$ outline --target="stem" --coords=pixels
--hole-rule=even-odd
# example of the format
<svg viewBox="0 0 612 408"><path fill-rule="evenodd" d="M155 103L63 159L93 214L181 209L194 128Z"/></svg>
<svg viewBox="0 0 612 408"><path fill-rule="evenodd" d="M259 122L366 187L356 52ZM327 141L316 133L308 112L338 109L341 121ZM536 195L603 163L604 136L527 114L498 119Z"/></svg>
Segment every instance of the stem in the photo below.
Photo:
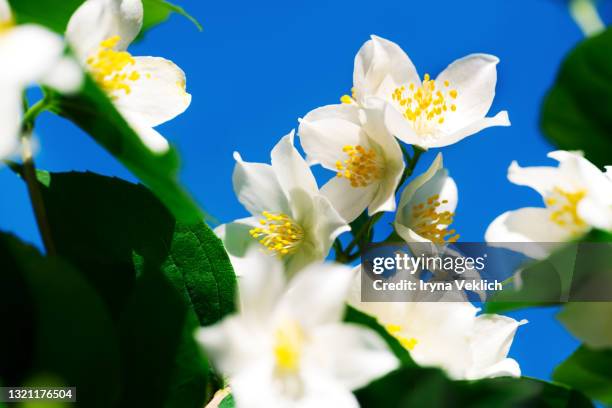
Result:
<svg viewBox="0 0 612 408"><path fill-rule="evenodd" d="M49 97L45 94L44 98L35 103L35 104L25 112L23 119L23 124L24 132L28 133L32 130L34 122L38 115L44 111L49 107L51 102Z"/></svg>
<svg viewBox="0 0 612 408"><path fill-rule="evenodd" d="M569 7L570 13L587 38L604 30L605 26L600 17L593 0L571 0Z"/></svg>
<svg viewBox="0 0 612 408"><path fill-rule="evenodd" d="M21 145L23 165L23 176L27 186L28 192L40 234L42 238L43 244L48 255L55 255L56 251L51 232L39 184L36 175L36 170L33 156L31 139L32 131L36 117L49 106L50 101L46 96L32 106L24 115L22 129Z"/></svg>
<svg viewBox="0 0 612 408"><path fill-rule="evenodd" d="M353 239L345 249L344 252L349 258L351 257L350 253L355 246L362 242L363 238L368 236L370 231L378 220L382 217L383 213L379 212L370 217L366 223L362 227L355 235Z"/></svg>
<svg viewBox="0 0 612 408"><path fill-rule="evenodd" d="M35 166L32 155L31 138L29 134L25 134L22 138L22 153L24 178L28 189L29 196L31 201L35 216L45 249L48 255L54 255L56 252L52 237L51 231L43 201L41 191L37 179Z"/></svg>
<svg viewBox="0 0 612 408"><path fill-rule="evenodd" d="M402 151L406 160L407 164L406 168L405 168L397 188L396 191L397 192L408 178L412 175L421 155L426 151L413 145L413 150L414 152L412 158L408 153L402 145Z"/></svg>

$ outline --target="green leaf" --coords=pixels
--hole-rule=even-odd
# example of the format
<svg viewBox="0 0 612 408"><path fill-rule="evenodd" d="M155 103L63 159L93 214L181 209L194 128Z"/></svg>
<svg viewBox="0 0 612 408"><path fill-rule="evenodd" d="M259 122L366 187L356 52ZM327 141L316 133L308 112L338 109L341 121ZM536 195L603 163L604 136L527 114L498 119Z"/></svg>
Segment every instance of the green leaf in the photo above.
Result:
<svg viewBox="0 0 612 408"><path fill-rule="evenodd" d="M583 345L555 370L553 376L554 380L561 382L582 391L587 395L608 404L612 404L612 349L593 350Z"/></svg>
<svg viewBox="0 0 612 408"><path fill-rule="evenodd" d="M106 177L90 173L49 173L38 171L39 180L48 182L41 185L43 200L46 208L52 234L58 253L78 266L100 291L115 314L121 309L136 279L148 270L161 270L177 289L185 301L195 312L201 324L212 324L233 311L236 291L236 279L230 262L221 242L207 225L202 220L192 224L177 222L157 198L144 187L115 178Z"/></svg>
<svg viewBox="0 0 612 408"><path fill-rule="evenodd" d="M87 76L83 89L79 94L72 96L65 96L55 95L55 102L52 107L56 113L67 118L77 124L130 170L137 177L155 193L158 197L172 212L178 220L189 223L194 223L200 220L203 216L198 206L183 189L178 181L179 161L178 153L172 148L167 153L160 155L151 152L142 142L140 138L127 123L108 98L104 92L100 90L91 78Z"/></svg>
<svg viewBox="0 0 612 408"><path fill-rule="evenodd" d="M575 48L564 61L554 85L549 92L544 102L541 117L542 130L554 145L562 149L584 151L587 158L600 167L610 164L612 150L612 85L612 29L608 29L602 33L586 39Z"/></svg>
<svg viewBox="0 0 612 408"><path fill-rule="evenodd" d="M219 405L219 408L235 408L235 402L233 397L232 394L228 394L221 402Z"/></svg>
<svg viewBox="0 0 612 408"><path fill-rule="evenodd" d="M124 358L122 366L122 382L123 390L119 405L123 407L145 407L200 408L205 404L208 365L194 339L194 333L198 324L197 317L171 282L158 268L148 266L136 280L128 297L116 319L121 342L121 351Z"/></svg>
<svg viewBox="0 0 612 408"><path fill-rule="evenodd" d="M194 17L189 14L181 7L164 0L143 0L143 4L145 9L143 25L143 32L166 21L173 12L186 18L190 21L202 32L202 26Z"/></svg>
<svg viewBox="0 0 612 408"><path fill-rule="evenodd" d="M120 394L120 347L113 322L103 302L94 289L74 268L59 258L45 258L35 249L6 234L0 234L0 317L3 327L0 343L0 376L3 384L15 386L37 383L43 375L47 384L77 387L79 406L96 407L115 406Z"/></svg>
<svg viewBox="0 0 612 408"><path fill-rule="evenodd" d="M407 350L400 344L398 340L394 337L383 327L379 324L375 318L360 311L350 306L347 306L346 313L343 321L347 322L362 325L367 327L378 333L385 341L391 350L400 361L403 366L415 366L415 364Z"/></svg>
<svg viewBox="0 0 612 408"><path fill-rule="evenodd" d="M85 0L60 0L62 1L50 0L27 1L21 0L8 0L18 23L34 23L43 25L56 32L62 34L64 33L71 16L74 12ZM167 20L172 13L176 13L182 15L195 24L197 28L201 30L201 25L182 8L164 0L143 0L144 13L143 32Z"/></svg>
<svg viewBox="0 0 612 408"><path fill-rule="evenodd" d="M583 341L587 345L595 348L612 347L612 302L573 302L565 304L563 308L557 315L558 320L576 337Z"/></svg>
<svg viewBox="0 0 612 408"><path fill-rule="evenodd" d="M499 378L474 381L450 381L442 371L436 369L413 367L403 367L355 392L361 406L368 407L402 408L459 407L494 407L498 408L513 407L573 407L592 407L591 402L580 393L561 386L529 378Z"/></svg>

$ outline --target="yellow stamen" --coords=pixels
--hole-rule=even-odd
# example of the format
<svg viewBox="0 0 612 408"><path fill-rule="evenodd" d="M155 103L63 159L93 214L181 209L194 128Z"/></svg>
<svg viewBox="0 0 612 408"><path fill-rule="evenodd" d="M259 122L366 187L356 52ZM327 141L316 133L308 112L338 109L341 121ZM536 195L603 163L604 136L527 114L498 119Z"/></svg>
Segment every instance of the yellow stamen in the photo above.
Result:
<svg viewBox="0 0 612 408"><path fill-rule="evenodd" d="M352 187L364 187L370 184L374 181L382 177L382 166L379 161L377 152L373 148L367 149L360 145L355 146L345 145L342 150L348 155L348 159L342 161L340 160L336 162L336 167L338 171L337 176L347 178Z"/></svg>
<svg viewBox="0 0 612 408"><path fill-rule="evenodd" d="M351 95L343 95L340 99L342 103L346 104L350 104L355 102L356 98L356 91L354 87L352 87L351 90Z"/></svg>
<svg viewBox="0 0 612 408"><path fill-rule="evenodd" d="M294 374L299 371L301 358L305 341L305 334L300 324L295 321L289 321L280 325L277 329L275 334L274 353L277 370L284 374Z"/></svg>
<svg viewBox="0 0 612 408"><path fill-rule="evenodd" d="M15 26L15 23L13 19L12 18L8 18L8 19L1 21L0 22L0 34L2 34L5 32L7 32Z"/></svg>
<svg viewBox="0 0 612 408"><path fill-rule="evenodd" d="M98 52L87 59L87 63L90 71L94 79L106 92L111 93L122 91L126 94L131 93L131 89L130 82L140 79L141 75L136 70L129 71L129 67L135 65L135 59L127 51L116 51L115 49L122 37L118 36L113 36L101 42ZM116 94L110 97L116 97Z"/></svg>
<svg viewBox="0 0 612 408"><path fill-rule="evenodd" d="M387 331L395 338L397 339L402 346L408 350L413 350L418 343L418 341L414 338L409 338L404 336L400 334L403 329L400 325L389 324L384 326Z"/></svg>
<svg viewBox="0 0 612 408"><path fill-rule="evenodd" d="M578 235L584 232L588 229L588 225L580 216L577 211L578 206L580 202L586 195L585 190L580 190L573 192L566 191L559 187L555 187L552 194L544 200L547 206L552 212L550 218L556 224L569 230L574 234Z"/></svg>
<svg viewBox="0 0 612 408"><path fill-rule="evenodd" d="M255 227L250 230L250 235L259 242L271 252L281 257L288 254L295 252L301 243L304 237L304 233L302 227L285 214L281 213L272 213L265 210L262 214L264 218L258 220L262 227Z"/></svg>
<svg viewBox="0 0 612 408"><path fill-rule="evenodd" d="M447 200L440 201L439 195L430 196L425 202L412 206L412 213L411 228L419 235L435 243L441 244L448 243L454 243L459 239L460 235L453 229L449 229L454 217L454 213L447 211L438 212L438 208L443 204L448 204Z"/></svg>
<svg viewBox="0 0 612 408"><path fill-rule="evenodd" d="M340 99L342 103L347 104L351 104L353 102L352 98L348 95L343 95Z"/></svg>
<svg viewBox="0 0 612 408"><path fill-rule="evenodd" d="M448 104L448 98L457 99L458 93L455 89L445 89L450 87L450 83L447 79L443 83L444 87L436 85L436 81L431 79L429 74L425 74L423 81L420 87L415 87L414 83L410 83L407 88L404 86L399 87L394 90L391 96L396 105L403 114L404 118L412 123L413 129L419 134L424 135L433 133L436 128L445 122L448 110L455 112L457 108L455 104Z"/></svg>

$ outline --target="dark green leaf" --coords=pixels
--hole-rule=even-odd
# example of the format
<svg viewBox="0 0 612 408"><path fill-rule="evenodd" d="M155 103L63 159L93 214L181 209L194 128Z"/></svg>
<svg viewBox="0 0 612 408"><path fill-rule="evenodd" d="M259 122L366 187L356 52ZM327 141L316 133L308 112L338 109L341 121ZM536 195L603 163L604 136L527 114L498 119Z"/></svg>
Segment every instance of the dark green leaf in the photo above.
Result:
<svg viewBox="0 0 612 408"><path fill-rule="evenodd" d="M22 0L8 0L18 23L34 23L43 25L61 34L65 32L69 19L74 12L85 0L63 0L59 1L53 0L38 1ZM143 32L165 21L173 12L184 16L195 24L200 30L201 27L197 20L184 11L182 8L175 5L164 0L143 0L144 12Z"/></svg>
<svg viewBox="0 0 612 408"><path fill-rule="evenodd" d="M546 98L542 109L541 124L543 130L553 144L562 149L569 150L583 150L587 158L600 167L611 164L612 144L612 75L612 29L608 29L602 33L586 39L571 52L563 63L555 83Z"/></svg>
<svg viewBox="0 0 612 408"><path fill-rule="evenodd" d="M345 316L344 321L365 326L375 331L382 337L399 360L403 366L415 366L415 364L407 350L400 344L398 340L394 337L383 327L379 324L375 318L364 313L348 305Z"/></svg>
<svg viewBox="0 0 612 408"><path fill-rule="evenodd" d="M78 125L121 162L158 196L161 201L169 208L178 220L189 223L194 223L202 219L202 213L192 199L183 189L178 180L179 158L177 152L173 149L162 155L158 155L152 152L142 143L140 138L126 122L108 98L105 93L100 90L91 78L87 76L83 89L79 94L72 96L58 96L54 108L55 112L69 119Z"/></svg>
<svg viewBox="0 0 612 408"><path fill-rule="evenodd" d="M3 384L14 386L39 383L44 375L46 383L77 387L79 407L104 407L115 406L120 394L120 348L114 324L101 299L89 283L72 267L60 259L42 257L37 250L6 234L0 234L0 317L3 327L0 350L0 374Z"/></svg>
<svg viewBox="0 0 612 408"><path fill-rule="evenodd" d="M579 349L556 369L553 375L554 379L584 392L588 396L608 404L612 404L612 349L594 350L582 345Z"/></svg>
<svg viewBox="0 0 612 408"><path fill-rule="evenodd" d="M554 407L565 408L592 407L592 403L581 394L564 387L529 378L499 378L474 381L450 381L440 370L415 367L403 367L374 382L361 390L356 391L356 395L362 407L409 408L417 408L494 407L498 408L523 407Z"/></svg>
<svg viewBox="0 0 612 408"><path fill-rule="evenodd" d="M90 173L51 173L39 172L39 179L49 184L41 185L43 198L47 211L51 229L58 253L78 266L99 289L115 314L121 309L137 278L147 270L161 270L179 291L185 301L195 312L201 324L212 324L234 310L236 281L231 264L221 242L207 225L202 220L192 224L177 222L156 197L141 185L135 185L119 179L106 177Z"/></svg>

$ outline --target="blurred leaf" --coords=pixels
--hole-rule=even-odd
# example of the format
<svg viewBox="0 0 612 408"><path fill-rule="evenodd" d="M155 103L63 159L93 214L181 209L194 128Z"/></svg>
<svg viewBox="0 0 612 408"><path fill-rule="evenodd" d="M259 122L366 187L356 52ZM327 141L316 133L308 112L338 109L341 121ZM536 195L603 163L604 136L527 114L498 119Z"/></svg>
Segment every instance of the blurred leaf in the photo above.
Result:
<svg viewBox="0 0 612 408"><path fill-rule="evenodd" d="M567 280L571 278L576 250L574 245L560 250L552 254L548 259L536 262L527 266L514 278L515 282L513 287L506 288L502 291L495 293L485 304L485 313L503 313L514 310L537 306L552 306L560 303L563 296L563 288L568 286ZM516 283L517 279L520 284Z"/></svg>
<svg viewBox="0 0 612 408"><path fill-rule="evenodd" d="M200 408L204 405L208 370L208 365L195 341L193 334L198 324L195 314L188 306L167 277L154 267L147 267L137 279L133 289L117 320L123 358L122 371L122 380L123 390L119 406L124 407L171 408Z"/></svg>
<svg viewBox="0 0 612 408"><path fill-rule="evenodd" d="M411 367L403 367L372 383L366 387L355 392L361 406L366 407L405 408L416 408L493 407L499 408L520 407L580 408L593 406L590 401L580 393L561 386L529 378L499 378L474 381L451 381L438 369Z"/></svg>
<svg viewBox="0 0 612 408"><path fill-rule="evenodd" d="M58 33L63 34L67 26L69 19L74 12L85 0L40 0L36 1L30 0L8 0L18 23L34 23L43 25ZM201 30L200 24L182 8L164 0L142 0L144 11L143 32L167 20L172 13L176 13L184 16L191 21Z"/></svg>
<svg viewBox="0 0 612 408"><path fill-rule="evenodd" d="M44 258L33 248L6 234L0 234L0 317L4 327L0 341L0 376L3 384L13 386L29 384L41 374L53 379L53 384L78 387L78 407L105 407L114 406L121 390L119 382L120 378L119 346L114 324L105 307L104 303L91 286L74 268L57 258Z"/></svg>
<svg viewBox="0 0 612 408"><path fill-rule="evenodd" d="M162 155L155 154L149 150L116 109L104 92L100 90L91 78L87 76L83 88L79 94L72 96L56 96L56 102L53 109L56 113L69 119L78 125L121 162L137 177L155 193L159 198L172 212L178 220L189 223L196 223L202 218L202 214L196 203L192 199L183 189L178 181L179 159L177 152L173 149Z"/></svg>
<svg viewBox="0 0 612 408"><path fill-rule="evenodd" d="M350 306L347 306L346 313L344 319L345 322L366 326L379 334L385 341L389 347L400 361L403 366L415 366L415 364L406 348L403 347L396 338L391 335L386 329L379 324L375 318L360 311Z"/></svg>
<svg viewBox="0 0 612 408"><path fill-rule="evenodd" d="M78 266L98 289L115 314L121 309L137 278L147 270L161 270L174 285L185 301L195 312L201 324L212 324L234 310L236 279L230 262L221 242L203 220L193 224L178 223L156 197L141 185L136 185L122 180L89 173L50 173L39 171L42 193L52 233L58 253Z"/></svg>
<svg viewBox="0 0 612 408"><path fill-rule="evenodd" d="M590 397L601 401L607 404L612 404L612 349L601 350L599 351L590 349L583 345L555 370L553 375L553 379L580 390Z"/></svg>
<svg viewBox="0 0 612 408"><path fill-rule="evenodd" d="M232 394L228 394L221 402L219 405L219 408L235 408L235 402L233 397Z"/></svg>
<svg viewBox="0 0 612 408"><path fill-rule="evenodd" d="M595 348L612 347L612 302L572 302L566 304L557 316L558 320L576 337L583 341L586 345Z"/></svg>
<svg viewBox="0 0 612 408"><path fill-rule="evenodd" d="M608 29L602 33L584 40L571 52L563 63L555 83L544 101L541 118L542 129L554 145L565 150L583 150L587 158L600 167L611 164L612 144L612 75L612 29Z"/></svg>

